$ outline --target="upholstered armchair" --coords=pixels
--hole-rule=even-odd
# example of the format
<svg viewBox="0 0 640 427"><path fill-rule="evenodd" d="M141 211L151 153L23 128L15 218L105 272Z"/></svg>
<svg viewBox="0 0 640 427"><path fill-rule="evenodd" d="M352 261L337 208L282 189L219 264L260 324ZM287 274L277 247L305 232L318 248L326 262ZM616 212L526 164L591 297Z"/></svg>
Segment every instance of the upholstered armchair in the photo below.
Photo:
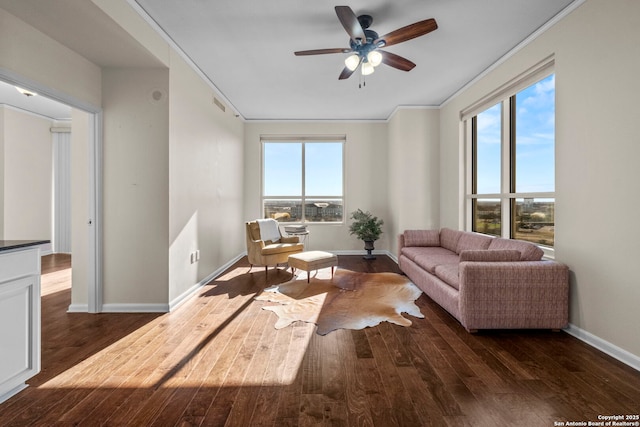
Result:
<svg viewBox="0 0 640 427"><path fill-rule="evenodd" d="M289 237L283 237L280 232L276 222L274 231L271 239L265 240L261 237L261 229L258 221L246 222L246 239L248 258L251 268L255 265L260 266L265 266L265 275L268 275L268 266L276 266L281 263L287 263L289 255L304 251L304 245L299 242L299 238L295 236Z"/></svg>

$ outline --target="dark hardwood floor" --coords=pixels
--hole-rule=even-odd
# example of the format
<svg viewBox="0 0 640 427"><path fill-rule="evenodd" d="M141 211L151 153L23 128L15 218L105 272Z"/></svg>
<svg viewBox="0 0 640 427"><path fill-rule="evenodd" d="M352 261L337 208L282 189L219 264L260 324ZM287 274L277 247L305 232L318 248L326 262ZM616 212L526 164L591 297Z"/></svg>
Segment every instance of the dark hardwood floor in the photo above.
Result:
<svg viewBox="0 0 640 427"><path fill-rule="evenodd" d="M386 323L359 331L339 330L324 336L315 335L315 325L299 323L280 330L274 329L275 314L260 308L266 303L252 300L266 286L264 269L254 269L251 274L245 258L170 314L102 314L66 313L70 300L69 258L55 256L43 258L42 372L31 380L29 388L0 405L0 426L68 425L149 426L200 425L223 426L296 426L319 425L354 426L553 426L566 421L598 421L598 415L632 415L640 413L640 373L562 332L538 331L486 331L470 335L453 318L424 295L417 301L425 319L411 318L413 325L407 328ZM396 263L384 256L368 262L357 256L339 256L339 267L364 272L399 271ZM284 282L291 275L287 272L269 270L269 285Z"/></svg>

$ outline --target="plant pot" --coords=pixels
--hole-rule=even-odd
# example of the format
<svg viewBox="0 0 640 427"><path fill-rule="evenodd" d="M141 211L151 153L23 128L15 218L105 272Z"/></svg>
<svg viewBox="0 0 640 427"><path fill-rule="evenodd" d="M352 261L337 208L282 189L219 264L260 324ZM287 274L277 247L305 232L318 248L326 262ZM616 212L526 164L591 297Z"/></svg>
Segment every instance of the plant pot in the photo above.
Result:
<svg viewBox="0 0 640 427"><path fill-rule="evenodd" d="M374 241L370 240L368 240L363 242L365 243L364 249L367 251L367 254L362 258L370 260L375 259L377 258L373 255L372 256L372 252L375 248L374 247Z"/></svg>

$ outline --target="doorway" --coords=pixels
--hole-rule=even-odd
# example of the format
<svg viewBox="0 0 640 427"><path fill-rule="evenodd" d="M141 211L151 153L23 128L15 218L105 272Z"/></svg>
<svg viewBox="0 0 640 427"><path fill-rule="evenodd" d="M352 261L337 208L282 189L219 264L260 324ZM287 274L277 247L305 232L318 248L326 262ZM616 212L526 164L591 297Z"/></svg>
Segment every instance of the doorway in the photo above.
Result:
<svg viewBox="0 0 640 427"><path fill-rule="evenodd" d="M86 150L85 156L87 164L85 170L86 176L78 178L86 187L86 203L79 210L75 209L79 221L83 221L86 227L82 227L79 234L83 244L83 256L78 257L79 267L88 286L79 293L84 296L86 290L86 303L77 303L70 306L68 311L82 311L96 314L102 310L101 255L101 224L100 207L102 183L101 178L101 130L102 116L100 108L88 104L61 93L54 93L38 83L34 82L0 69L0 80L13 91L18 87L37 93L42 100L51 100L64 105L71 109L86 113ZM13 107L2 96L2 91L0 91L0 104L5 104L18 109L37 114L39 111L30 111L21 106Z"/></svg>

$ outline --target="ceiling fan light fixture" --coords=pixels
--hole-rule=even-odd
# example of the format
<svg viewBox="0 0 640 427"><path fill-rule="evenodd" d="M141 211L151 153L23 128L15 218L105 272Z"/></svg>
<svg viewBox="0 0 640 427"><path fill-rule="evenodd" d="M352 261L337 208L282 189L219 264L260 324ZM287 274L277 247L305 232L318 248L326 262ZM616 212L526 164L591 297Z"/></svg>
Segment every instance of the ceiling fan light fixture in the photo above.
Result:
<svg viewBox="0 0 640 427"><path fill-rule="evenodd" d="M366 76L371 74L375 71L374 67L371 63L367 62L363 62L361 68L361 72L363 76Z"/></svg>
<svg viewBox="0 0 640 427"><path fill-rule="evenodd" d="M376 67L381 64L383 58L381 53L375 50L373 50L367 54L367 62L373 66L374 67Z"/></svg>
<svg viewBox="0 0 640 427"><path fill-rule="evenodd" d="M360 63L360 57L356 54L352 54L345 59L345 65L350 71L354 71L358 66Z"/></svg>

